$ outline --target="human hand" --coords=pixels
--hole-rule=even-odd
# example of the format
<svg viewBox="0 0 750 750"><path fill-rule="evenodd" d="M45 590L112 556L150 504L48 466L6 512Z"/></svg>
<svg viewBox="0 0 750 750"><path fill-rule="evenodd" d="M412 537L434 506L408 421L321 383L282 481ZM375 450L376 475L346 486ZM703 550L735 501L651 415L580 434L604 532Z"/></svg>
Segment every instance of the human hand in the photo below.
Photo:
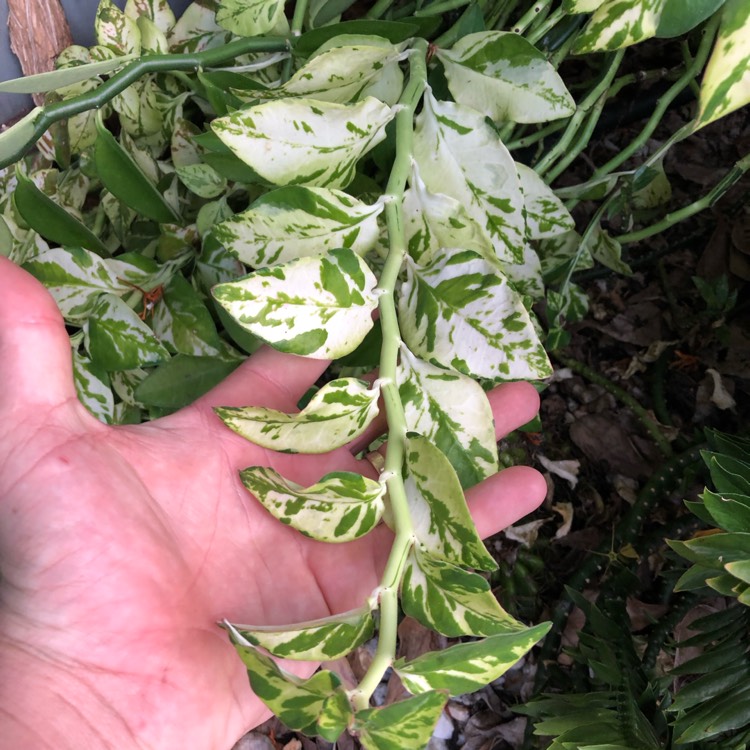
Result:
<svg viewBox="0 0 750 750"><path fill-rule="evenodd" d="M268 465L300 484L312 484L330 470L355 471L373 476L373 466L352 456L361 444L317 456L274 454L251 444L221 425L211 406L255 404L290 412L327 364L262 349L200 401L168 417L138 426L105 426L89 415L77 400L73 384L69 341L55 304L38 281L0 257L0 656L0 735L11 749L78 748L227 750L246 731L269 715L250 690L245 669L217 622L222 619L250 624L289 624L359 607L377 584L389 549L388 530L381 527L359 541L334 546L309 540L275 520L243 489L237 470L252 465ZM493 476L466 494L480 534L489 536L536 508L546 492L543 479L533 468L515 467ZM489 393L499 436L530 420L538 409L538 395L530 385L514 382ZM315 665L295 663L299 674L310 674Z"/></svg>

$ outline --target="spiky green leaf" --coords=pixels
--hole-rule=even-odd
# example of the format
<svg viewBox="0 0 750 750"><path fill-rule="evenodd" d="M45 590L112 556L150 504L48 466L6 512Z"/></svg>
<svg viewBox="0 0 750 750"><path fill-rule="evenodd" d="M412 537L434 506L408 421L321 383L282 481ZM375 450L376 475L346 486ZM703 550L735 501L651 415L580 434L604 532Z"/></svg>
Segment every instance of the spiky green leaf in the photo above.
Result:
<svg viewBox="0 0 750 750"><path fill-rule="evenodd" d="M606 0L595 11L575 43L574 52L579 54L597 51L615 50L641 42L655 35L666 0Z"/></svg>

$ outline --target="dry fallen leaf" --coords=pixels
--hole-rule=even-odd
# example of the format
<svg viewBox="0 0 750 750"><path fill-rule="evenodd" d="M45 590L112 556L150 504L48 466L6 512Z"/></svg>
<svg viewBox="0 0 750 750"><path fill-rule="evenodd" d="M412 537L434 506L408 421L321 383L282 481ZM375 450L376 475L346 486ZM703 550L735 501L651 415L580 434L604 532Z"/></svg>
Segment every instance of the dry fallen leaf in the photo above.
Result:
<svg viewBox="0 0 750 750"><path fill-rule="evenodd" d="M562 518L562 523L555 534L555 538L559 539L567 536L571 528L574 516L573 504L568 502L556 504L551 506L552 510L559 514Z"/></svg>
<svg viewBox="0 0 750 750"><path fill-rule="evenodd" d="M580 469L580 461L571 459L567 460L553 460L549 459L541 453L537 453L537 458L544 468L553 474L565 480L570 484L571 488L575 488L578 481L577 475Z"/></svg>

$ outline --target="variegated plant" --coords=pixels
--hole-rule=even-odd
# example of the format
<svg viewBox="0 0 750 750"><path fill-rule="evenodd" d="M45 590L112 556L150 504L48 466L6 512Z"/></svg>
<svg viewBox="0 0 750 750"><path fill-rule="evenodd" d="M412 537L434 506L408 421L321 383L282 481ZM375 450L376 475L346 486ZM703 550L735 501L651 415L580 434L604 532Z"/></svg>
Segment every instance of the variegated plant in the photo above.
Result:
<svg viewBox="0 0 750 750"><path fill-rule="evenodd" d="M124 10L102 0L96 19L97 45L63 51L55 71L0 86L0 91L49 92L48 102L0 135L0 163L21 162L1 174L0 247L48 285L71 329L76 381L82 401L104 422L138 421L179 407L216 383L262 343L296 355L331 360L331 378L293 415L259 407L216 409L226 426L268 450L322 454L363 435L384 411L387 448L378 480L336 471L305 488L263 466L241 471L243 485L281 522L325 543L349 542L385 522L395 533L382 581L358 609L321 620L272 628L259 624L224 623L259 697L291 727L333 741L348 728L371 750L424 747L448 697L476 689L500 676L544 635L548 625L525 627L501 609L483 573L497 567L474 528L463 491L499 470L492 415L483 386L502 380L544 379L551 370L532 305L547 295L547 348L560 339L562 321L585 315L587 300L571 280L574 271L596 261L627 273L619 245L648 231L612 239L600 223L606 211L663 204L670 194L658 151L635 170L616 172L630 154L624 153L599 169L587 183L553 190L549 185L584 147L608 95L628 82L615 77L626 47L651 36L679 36L702 24L703 36L680 81L685 88L706 66L696 118L681 136L750 101L750 10L745 0L695 0L684 13L681 0L575 0L499 3L482 13L474 2L456 19L448 13L464 3L424 2L413 16L410 4L380 0L363 20L338 22L347 0L298 0L290 23L279 0L199 0L177 20L165 0L128 0ZM377 633L376 657L358 687L346 690L337 674L323 670L304 681L285 671L272 657L321 661L342 657ZM442 652L394 661L399 610L450 638L470 637ZM569 52L608 51L600 78L575 104L556 68ZM390 666L413 697L385 708L371 706L372 695ZM590 198L604 202L579 236L569 209ZM560 138L531 158L524 150L555 132ZM723 190L749 167L746 158L719 186ZM39 156L20 158L38 140Z"/></svg>

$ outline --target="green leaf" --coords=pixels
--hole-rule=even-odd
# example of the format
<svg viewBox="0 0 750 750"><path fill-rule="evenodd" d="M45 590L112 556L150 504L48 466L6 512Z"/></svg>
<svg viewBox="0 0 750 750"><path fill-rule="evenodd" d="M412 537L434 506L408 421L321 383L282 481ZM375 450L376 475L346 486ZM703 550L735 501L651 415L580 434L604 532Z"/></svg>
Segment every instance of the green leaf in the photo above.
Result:
<svg viewBox="0 0 750 750"><path fill-rule="evenodd" d="M404 485L415 537L417 544L433 558L482 570L496 570L498 565L486 549L478 534L467 505L458 477L446 457L427 437L414 434L407 437Z"/></svg>
<svg viewBox="0 0 750 750"><path fill-rule="evenodd" d="M542 379L551 374L551 366L521 298L495 269L475 252L443 248L428 265L422 266L407 258L406 275L398 301L399 319L404 340L411 351L421 358L475 377L510 380L521 379Z"/></svg>
<svg viewBox="0 0 750 750"><path fill-rule="evenodd" d="M136 388L135 395L139 402L155 407L173 410L186 406L202 396L219 383L239 366L241 360L229 361L211 357L195 357L178 354L155 369Z"/></svg>
<svg viewBox="0 0 750 750"><path fill-rule="evenodd" d="M604 4L607 0L562 0L562 8L565 13L570 14L577 14L593 12L599 7Z"/></svg>
<svg viewBox="0 0 750 750"><path fill-rule="evenodd" d="M348 105L304 99L273 101L233 113L210 123L213 130L226 145L263 178L276 185L295 184L344 188L353 180L357 160L385 137L385 126L395 114L390 107L369 96L359 103Z"/></svg>
<svg viewBox="0 0 750 750"><path fill-rule="evenodd" d="M445 693L429 692L380 708L369 709L355 713L353 730L359 738L365 750L421 750L426 747L446 701Z"/></svg>
<svg viewBox="0 0 750 750"><path fill-rule="evenodd" d="M710 16L724 4L725 0L666 0L659 21L656 32L656 36L662 38L672 38L684 35L696 27Z"/></svg>
<svg viewBox="0 0 750 750"><path fill-rule="evenodd" d="M402 585L402 605L405 613L426 626L449 637L467 635L486 636L523 630L524 626L504 611L492 593L489 584L482 576L433 557L416 549L409 556Z"/></svg>
<svg viewBox="0 0 750 750"><path fill-rule="evenodd" d="M119 55L139 55L141 51L141 45L140 32L135 21L127 16L109 0L100 0L97 10L94 24L97 43L112 50Z"/></svg>
<svg viewBox="0 0 750 750"><path fill-rule="evenodd" d="M726 530L732 532L750 532L750 496L737 493L715 493L705 489L701 498L714 523Z"/></svg>
<svg viewBox="0 0 750 750"><path fill-rule="evenodd" d="M700 127L718 119L750 102L750 35L747 30L750 23L750 4L745 0L727 0L722 11L721 25L713 50L702 80L697 121Z"/></svg>
<svg viewBox="0 0 750 750"><path fill-rule="evenodd" d="M402 346L397 376L400 397L403 405L407 430L421 434L432 442L449 460L464 488L473 486L498 470L497 448L492 411L486 393L473 379L461 374L439 368L414 356L406 347Z"/></svg>
<svg viewBox="0 0 750 750"><path fill-rule="evenodd" d="M62 245L83 247L105 257L110 254L106 246L85 225L39 189L30 178L17 168L17 185L13 194L16 208L26 223L46 239Z"/></svg>
<svg viewBox="0 0 750 750"><path fill-rule="evenodd" d="M214 410L229 428L256 444L268 449L285 452L311 454L324 453L346 445L363 433L378 413L379 387L370 387L368 383L352 378L341 378L329 382L320 388L301 412L294 414L288 414L262 407L219 407Z"/></svg>
<svg viewBox="0 0 750 750"><path fill-rule="evenodd" d="M282 669L270 658L251 646L241 645L241 637L234 636L235 647L240 657L247 668L253 691L279 719L285 723L289 728L309 734L320 734L334 741L343 732L351 715L351 709L338 725L331 726L330 720L325 722L325 727L319 727L317 722L328 700L339 694L348 702L339 677L335 673L328 671L320 671L305 681Z"/></svg>
<svg viewBox="0 0 750 750"><path fill-rule="evenodd" d="M374 291L377 280L364 261L351 250L342 248L331 251L325 255L303 258L284 264L261 269L241 280L218 285L213 290L214 297L240 325L281 351L321 359L334 359L353 351L373 325L371 314L378 303Z"/></svg>
<svg viewBox="0 0 750 750"><path fill-rule="evenodd" d="M101 117L96 117L97 137L94 149L94 160L98 176L106 188L115 196L128 206L144 216L160 223L180 223L180 218L134 160L103 125Z"/></svg>
<svg viewBox="0 0 750 750"><path fill-rule="evenodd" d="M28 149L28 144L33 142L36 137L36 124L43 111L41 107L34 107L30 112L17 122L0 133L0 168L5 167L17 160Z"/></svg>
<svg viewBox="0 0 750 750"><path fill-rule="evenodd" d="M749 559L741 560L728 563L725 565L725 569L734 577L742 581L747 584L750 584L750 557Z"/></svg>
<svg viewBox="0 0 750 750"><path fill-rule="evenodd" d="M438 101L428 91L422 113L418 116L414 139L414 154L422 178L430 192L449 195L463 205L468 213L488 234L505 274L525 293L540 295L543 289L539 259L525 241L525 222L523 214L523 198L514 161L491 127L479 112L459 104Z"/></svg>
<svg viewBox="0 0 750 750"><path fill-rule="evenodd" d="M712 482L719 493L735 492L750 496L750 462L744 461L725 454L701 451L702 458L710 470Z"/></svg>
<svg viewBox="0 0 750 750"><path fill-rule="evenodd" d="M605 0L595 11L576 41L573 49L574 53L580 54L598 51L611 51L641 42L655 35L666 0Z"/></svg>
<svg viewBox="0 0 750 750"><path fill-rule="evenodd" d="M691 539L686 542L668 540L669 545L679 554L694 563L717 570L723 571L726 563L750 559L750 534L734 532L735 533L717 533Z"/></svg>
<svg viewBox="0 0 750 750"><path fill-rule="evenodd" d="M561 201L538 175L534 170L520 163L516 163L520 185L524 200L524 213L526 221L526 238L532 240L549 239L575 229L575 223L572 217Z"/></svg>
<svg viewBox="0 0 750 750"><path fill-rule="evenodd" d="M375 245L379 233L377 218L384 207L380 201L370 206L338 190L291 186L271 191L254 202L250 208L214 227L213 232L217 239L242 261L255 268L286 262L340 247L347 247L362 256Z"/></svg>
<svg viewBox="0 0 750 750"><path fill-rule="evenodd" d="M549 631L551 624L545 623L516 632L497 634L479 641L457 644L439 652L428 653L408 662L404 659L397 660L392 667L410 693L418 694L431 690L446 690L453 696L473 692L482 688L500 677L531 649Z"/></svg>
<svg viewBox="0 0 750 750"><path fill-rule="evenodd" d="M443 64L450 91L456 101L480 112L496 121L523 123L544 122L572 115L575 110L575 103L557 72L541 52L519 34L499 31L484 31L464 36L449 50L438 49L436 54Z"/></svg>
<svg viewBox="0 0 750 750"><path fill-rule="evenodd" d="M177 166L175 170L180 180L190 191L203 198L214 198L224 193L227 186L227 182L226 178L219 174L208 164L202 163L181 166Z"/></svg>
<svg viewBox="0 0 750 750"><path fill-rule="evenodd" d="M613 238L599 224L589 235L586 240L584 252L588 252L593 258L609 268L624 275L632 275L632 270L628 264L621 259L621 245Z"/></svg>
<svg viewBox="0 0 750 750"><path fill-rule="evenodd" d="M73 368L74 382L78 398L90 413L104 423L111 424L114 418L114 399L108 374L102 367L92 361L74 349L73 354Z"/></svg>
<svg viewBox="0 0 750 750"><path fill-rule="evenodd" d="M274 626L233 625L234 630L242 636L249 644L262 647L274 656L298 660L319 661L330 661L343 657L370 638L374 629L374 624L371 607L367 606L355 610L317 620L280 627Z"/></svg>
<svg viewBox="0 0 750 750"><path fill-rule="evenodd" d="M274 517L305 535L316 540L335 543L350 541L365 535L379 523L384 510L385 485L352 472L333 472L326 475L317 483L307 488L286 479L268 467L249 467L239 473L245 486Z"/></svg>
<svg viewBox="0 0 750 750"><path fill-rule="evenodd" d="M88 321L88 348L93 360L108 371L133 369L137 367L157 364L170 357L169 353L154 335L149 327L117 295L105 294L99 299Z"/></svg>
<svg viewBox="0 0 750 750"><path fill-rule="evenodd" d="M274 29L281 20L284 13L284 2L280 0L219 0L216 12L216 22L221 26L236 35L247 37L264 35Z"/></svg>

